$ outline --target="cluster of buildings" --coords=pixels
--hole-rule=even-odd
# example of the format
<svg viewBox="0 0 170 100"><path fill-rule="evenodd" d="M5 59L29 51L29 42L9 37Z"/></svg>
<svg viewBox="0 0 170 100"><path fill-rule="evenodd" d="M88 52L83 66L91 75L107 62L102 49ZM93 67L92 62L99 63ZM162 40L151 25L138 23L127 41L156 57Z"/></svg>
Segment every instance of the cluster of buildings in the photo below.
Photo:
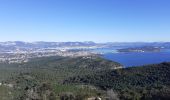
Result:
<svg viewBox="0 0 170 100"><path fill-rule="evenodd" d="M71 57L86 56L92 55L92 53L87 50L72 50L62 49L58 50L52 49L45 50L41 49L42 50L35 50L21 51L23 50L19 51L20 50L8 52L2 53L0 53L0 63L20 63L27 62L30 60L28 59L34 58L45 57L56 56Z"/></svg>

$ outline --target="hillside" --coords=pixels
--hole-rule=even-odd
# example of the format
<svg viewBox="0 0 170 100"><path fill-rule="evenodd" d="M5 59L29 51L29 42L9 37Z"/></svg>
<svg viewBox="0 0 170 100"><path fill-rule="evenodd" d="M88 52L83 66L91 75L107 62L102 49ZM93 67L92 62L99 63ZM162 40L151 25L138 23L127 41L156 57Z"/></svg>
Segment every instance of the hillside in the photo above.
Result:
<svg viewBox="0 0 170 100"><path fill-rule="evenodd" d="M106 60L97 56L85 57L77 57L73 58L67 57L62 57L56 56L54 57L50 57L36 58L26 63L16 64L1 63L0 68L0 83L2 83L2 87L1 88L5 89L0 91L8 91L5 93L10 93L6 95L5 94L3 98L13 98L9 100L27 100L25 99L32 100L56 100L56 98L65 97L66 94L70 93L75 96L79 96L74 98L85 98L90 96L94 96L98 94L99 90L93 89L89 86L81 87L83 86L71 85L65 85L61 84L63 80L64 80L70 77L76 77L77 75L81 76L90 75L100 72L102 70L110 70L119 68L122 66L119 63ZM3 92L1 92L0 95L3 95ZM44 95L46 99L41 98L43 97ZM1 100L5 100L7 99L3 99ZM52 99L49 98L54 98ZM77 99L80 100L82 99Z"/></svg>
<svg viewBox="0 0 170 100"><path fill-rule="evenodd" d="M70 78L63 83L67 84L65 83L87 84L93 85L95 86L105 90L109 89L113 89L115 91L119 94L120 99L135 100L139 99L142 100L166 100L170 99L170 63L160 63L162 64L149 65L140 67L136 67L130 68L106 71L101 71L101 73L93 74L94 75L89 75L82 77L74 77Z"/></svg>
<svg viewBox="0 0 170 100"><path fill-rule="evenodd" d="M170 63L165 63L150 65L127 68L122 68L121 64L104 59L98 56L78 57L70 58L72 57L67 57L53 56L55 57L50 57L36 58L26 63L17 64L0 63L0 99L3 100L87 100L87 98L100 97L104 100L119 100L117 99L124 100L169 100L170 96Z"/></svg>

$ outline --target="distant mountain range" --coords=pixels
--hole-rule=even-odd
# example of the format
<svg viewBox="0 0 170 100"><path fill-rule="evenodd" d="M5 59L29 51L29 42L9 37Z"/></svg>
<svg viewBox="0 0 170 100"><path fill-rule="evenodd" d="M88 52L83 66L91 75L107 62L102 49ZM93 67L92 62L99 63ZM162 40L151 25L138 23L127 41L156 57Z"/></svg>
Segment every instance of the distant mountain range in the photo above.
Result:
<svg viewBox="0 0 170 100"><path fill-rule="evenodd" d="M50 49L55 48L55 49L59 48L70 47L80 47L84 46L82 47L96 46L97 44L93 42L88 41L90 42L42 42L44 41L36 42L30 42L14 41L9 41L7 42L0 42L0 52L13 51L19 50L23 51L38 49Z"/></svg>
<svg viewBox="0 0 170 100"><path fill-rule="evenodd" d="M43 41L31 42L15 41L9 41L5 42L0 42L0 46L21 46L25 47L24 46L28 47L31 46L41 47L60 46L92 46L100 44L101 46L101 44L103 45L118 46L151 46L149 45L156 46L170 46L170 42L114 42L100 43L96 43L92 41L78 42L47 42Z"/></svg>
<svg viewBox="0 0 170 100"><path fill-rule="evenodd" d="M153 43L147 42L149 43L145 42L117 42L109 43L111 42L107 43L96 43L91 41L81 42L46 42L42 41L36 42L31 42L15 41L9 41L5 42L0 42L0 52L8 50L15 50L17 49L22 50L33 49L50 48L54 48L71 47L89 47L104 48L121 47L125 48L130 47L135 47L150 46L155 47L170 48L170 42L151 42Z"/></svg>
<svg viewBox="0 0 170 100"><path fill-rule="evenodd" d="M90 42L46 42L42 41L36 42L29 42L15 41L9 41L7 42L0 42L0 46L7 46L5 47L10 46L16 46L21 47L19 46L26 47L44 47L42 48L47 47L56 47L71 46L92 46L97 44L93 42L88 41Z"/></svg>

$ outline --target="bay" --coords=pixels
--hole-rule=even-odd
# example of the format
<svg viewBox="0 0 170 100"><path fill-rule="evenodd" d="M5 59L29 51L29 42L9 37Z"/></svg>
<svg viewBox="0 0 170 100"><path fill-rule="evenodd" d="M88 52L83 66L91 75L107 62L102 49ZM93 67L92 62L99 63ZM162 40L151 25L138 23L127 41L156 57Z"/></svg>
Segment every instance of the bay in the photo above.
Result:
<svg viewBox="0 0 170 100"><path fill-rule="evenodd" d="M112 49L100 49L95 52L99 52L102 53L103 57L106 59L118 62L122 64L122 65L126 67L139 66L150 64L155 64L163 62L170 62L170 49L164 49L160 51L162 52L136 52L120 53L116 52L116 50L111 48Z"/></svg>

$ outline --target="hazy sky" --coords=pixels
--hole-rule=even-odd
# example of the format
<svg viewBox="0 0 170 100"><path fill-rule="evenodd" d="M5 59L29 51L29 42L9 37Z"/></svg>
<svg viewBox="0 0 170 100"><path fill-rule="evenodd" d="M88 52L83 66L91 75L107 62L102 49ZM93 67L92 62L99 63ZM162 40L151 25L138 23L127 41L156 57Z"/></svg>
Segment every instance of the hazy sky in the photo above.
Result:
<svg viewBox="0 0 170 100"><path fill-rule="evenodd" d="M15 40L24 41L84 41L107 42L119 42L144 41L148 42L155 41L170 41L170 0L0 0L0 41L17 41Z"/></svg>

